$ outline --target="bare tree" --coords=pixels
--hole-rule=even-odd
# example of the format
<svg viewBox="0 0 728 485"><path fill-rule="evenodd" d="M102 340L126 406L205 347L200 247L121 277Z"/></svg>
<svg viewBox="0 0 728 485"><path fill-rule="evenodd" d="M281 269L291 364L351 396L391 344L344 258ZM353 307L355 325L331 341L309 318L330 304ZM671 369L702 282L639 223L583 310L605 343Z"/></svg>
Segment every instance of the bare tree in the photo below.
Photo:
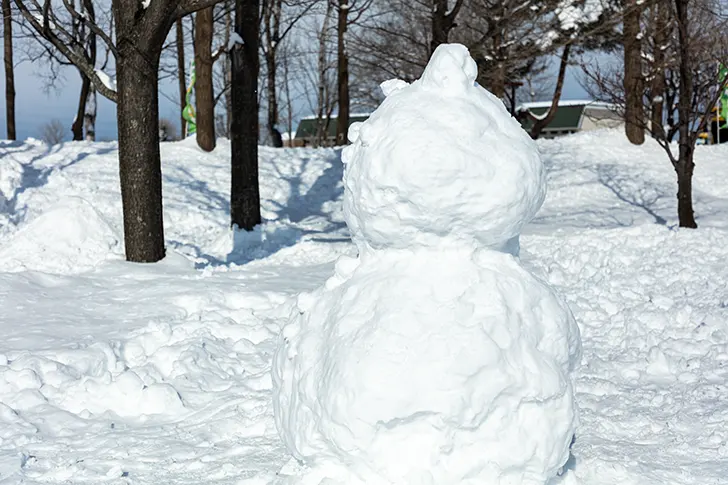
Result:
<svg viewBox="0 0 728 485"><path fill-rule="evenodd" d="M41 139L47 144L52 146L63 142L64 138L65 128L62 122L57 119L53 119L42 126L41 135Z"/></svg>
<svg viewBox="0 0 728 485"><path fill-rule="evenodd" d="M159 124L159 133L160 141L164 142L169 141L173 141L178 139L176 128L174 123L170 120L165 118L161 118Z"/></svg>
<svg viewBox="0 0 728 485"><path fill-rule="evenodd" d="M625 131L628 139L634 144L644 144L644 111L642 99L644 92L644 85L642 75L642 56L640 26L640 19L642 12L640 6L643 2L639 0L628 0L624 13L623 43L624 47L624 89L626 94L625 105Z"/></svg>
<svg viewBox="0 0 728 485"><path fill-rule="evenodd" d="M534 123L530 131L530 135L533 139L537 139L543 130L545 128L552 122L556 114L558 106L561 96L570 54L571 44L566 44L563 49L560 60L559 70L556 85L552 99L551 105L545 116L536 118Z"/></svg>
<svg viewBox="0 0 728 485"><path fill-rule="evenodd" d="M69 45L74 45L75 54L90 64L96 64L97 56L96 32L87 26L92 23L105 31L111 31L110 18L104 15L97 19L95 7L92 0L65 0L63 4L65 8L59 12L54 11L49 2L44 3L42 9L37 1L27 2L36 12L36 22L41 24L45 30L44 12L47 4L48 12L53 18L49 19L48 28L49 32L60 32ZM25 59L46 66L45 75L47 87L53 87L61 77L60 66L74 66L45 36L26 21L21 23L21 34L31 40L21 52ZM93 139L95 135L95 126L90 123L95 121L95 116L87 117L86 105L94 94L91 89L91 81L85 73L77 68L81 83L76 112L71 127L74 141L83 140L86 129L86 139ZM89 107L93 108L95 104L91 103Z"/></svg>
<svg viewBox="0 0 728 485"><path fill-rule="evenodd" d="M233 107L230 138L232 155L231 208L231 226L250 231L261 222L258 176L258 133L259 129L258 114L259 105L257 96L259 65L259 0L235 0L235 30L236 38L230 53L232 60L232 81L231 94Z"/></svg>
<svg viewBox="0 0 728 485"><path fill-rule="evenodd" d="M338 7L337 38L337 78L338 100L338 111L336 133L336 145L345 145L347 142L347 135L349 123L350 113L349 78L349 60L346 45L346 35L350 10L349 0L339 0Z"/></svg>
<svg viewBox="0 0 728 485"><path fill-rule="evenodd" d="M85 104L84 115L83 114L85 137L86 141L95 141L96 137L96 132L95 128L96 124L97 106L97 95L95 87L91 84L89 88Z"/></svg>
<svg viewBox="0 0 728 485"><path fill-rule="evenodd" d="M337 97L338 110L336 130L336 145L346 145L350 116L350 104L349 57L347 46L347 32L350 26L357 23L372 4L372 0L330 0L338 13L337 28Z"/></svg>
<svg viewBox="0 0 728 485"><path fill-rule="evenodd" d="M125 248L127 260L137 262L156 262L165 256L163 225L161 165L159 145L158 72L161 52L168 32L178 18L215 4L220 0L154 0L148 3L135 0L111 0L115 31L110 34L67 2L63 2L66 12L95 34L114 56L116 68L116 84L83 54L83 45L62 26L50 1L40 5L37 0L14 0L29 26L54 46L56 50L89 78L99 93L118 104L117 111L120 175L124 222Z"/></svg>
<svg viewBox="0 0 728 485"><path fill-rule="evenodd" d="M699 134L706 128L713 109L727 81L720 77L718 65L728 62L728 19L720 13L720 3L716 0L661 0L648 7L664 10L666 27L652 33L659 41L650 41L662 50L664 55L656 61L655 56L643 55L643 70L649 75L662 69L665 81L662 101L664 110L658 123L651 122L643 117L638 126L641 130L648 130L656 141L662 146L677 176L678 221L681 227L693 228L697 227L692 204L692 177L694 169L694 150ZM619 69L611 69L598 66L582 66L589 83L584 84L594 97L610 102L618 107L625 107L627 95L622 82L623 74ZM643 95L641 99L643 112L651 110L654 97ZM661 45L660 36L664 36L666 42ZM672 141L677 137L677 150Z"/></svg>
<svg viewBox="0 0 728 485"><path fill-rule="evenodd" d="M656 133L656 137L664 138L663 116L666 93L666 78L665 69L668 50L668 43L670 34L669 30L672 26L669 20L671 6L662 1L656 3L648 10L649 18L645 26L652 31L652 35L649 34L643 37L646 42L645 47L651 47L651 72L648 71L650 108L651 120L651 130Z"/></svg>
<svg viewBox="0 0 728 485"><path fill-rule="evenodd" d="M10 0L2 0L2 5L4 44L4 56L5 78L6 94L5 98L6 106L6 118L7 138L10 140L16 140L15 107L15 91L14 76L13 53L12 16Z"/></svg>
<svg viewBox="0 0 728 485"><path fill-rule="evenodd" d="M305 17L316 4L316 0L290 0L286 2L282 0L264 0L262 7L262 51L265 62L266 76L267 121L266 127L273 146L278 147L283 146L281 134L277 127L279 115L277 73L279 65L278 54L284 41L293 30L296 25Z"/></svg>
<svg viewBox="0 0 728 485"><path fill-rule="evenodd" d="M463 4L463 0L456 0L452 9L448 10L448 0L433 0L431 27L432 31L430 54L441 44L447 43L450 31L455 27L455 19Z"/></svg>
<svg viewBox="0 0 728 485"><path fill-rule="evenodd" d="M183 113L183 111L186 105L186 92L187 88L186 83L186 76L184 32L183 18L178 18L175 23L176 42L175 42L177 61L177 72L179 92L180 131L181 137L186 138L186 122Z"/></svg>
<svg viewBox="0 0 728 485"><path fill-rule="evenodd" d="M212 151L215 147L215 127L213 77L212 41L213 37L213 8L209 7L198 12L195 21L195 43L194 41L196 78L195 91L195 96L197 107L197 125L196 136L198 145L205 151Z"/></svg>

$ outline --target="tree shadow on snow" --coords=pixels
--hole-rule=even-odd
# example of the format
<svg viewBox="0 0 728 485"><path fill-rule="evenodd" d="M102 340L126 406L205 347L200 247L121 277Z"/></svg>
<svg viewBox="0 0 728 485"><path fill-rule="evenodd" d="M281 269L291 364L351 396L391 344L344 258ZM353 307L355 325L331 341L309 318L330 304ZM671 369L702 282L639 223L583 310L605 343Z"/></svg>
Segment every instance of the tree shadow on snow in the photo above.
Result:
<svg viewBox="0 0 728 485"><path fill-rule="evenodd" d="M667 220L658 214L656 211L660 201L664 200L669 195L655 184L647 184L643 179L644 177L631 173L625 173L623 168L612 165L599 164L595 170L599 182L616 196L618 200L643 211L653 218L656 224L667 225Z"/></svg>
<svg viewBox="0 0 728 485"><path fill-rule="evenodd" d="M674 196L666 186L643 171L616 164L577 165L565 155L567 159L561 160L557 152L544 161L550 184L559 183L555 188L561 200L567 200L567 206L563 209L550 208L533 220L532 226L588 228L609 228L628 227L644 223L646 215L656 224L667 226L668 222L664 214L670 211L669 206ZM598 197L601 188L606 188L613 199ZM584 196L593 190L595 198L591 200ZM569 171L570 177L563 173ZM573 193L573 199L568 199Z"/></svg>
<svg viewBox="0 0 728 485"><path fill-rule="evenodd" d="M306 191L304 177L312 162L319 158L312 155L305 155L300 158L300 165L294 174L284 173L283 167L290 168L290 159L284 157L270 159L271 168L278 179L286 181L289 186L289 196L283 204L273 200L262 200L263 204L271 204L277 217L273 220L265 220L251 232L240 230L233 233L232 248L224 259L205 254L200 255L206 261L195 264L198 269L208 266L243 265L252 261L266 258L285 248L291 247L303 240L324 243L349 242L344 221L335 219L335 207L340 205L343 192L343 166L340 149L335 156ZM228 214L230 209L228 200L212 190L204 183L195 181L187 184L190 188L204 193L214 201L218 209L223 208ZM326 207L330 201L332 207Z"/></svg>
<svg viewBox="0 0 728 485"><path fill-rule="evenodd" d="M77 153L75 157L60 164L39 168L34 165L37 161L59 152L66 144L47 146L43 152L26 161L14 159L22 166L21 179L11 198L0 201L0 210L5 213L13 224L17 224L24 218L27 211L27 207L18 208L19 197L28 190L39 188L47 184L50 176L55 172L59 172L75 165L91 155L104 155L116 150L115 148L106 148L95 151ZM31 147L26 144L24 149L10 152L3 153L0 159L8 156L14 158L15 154L30 151ZM24 146L24 142L6 142L0 144L0 149Z"/></svg>

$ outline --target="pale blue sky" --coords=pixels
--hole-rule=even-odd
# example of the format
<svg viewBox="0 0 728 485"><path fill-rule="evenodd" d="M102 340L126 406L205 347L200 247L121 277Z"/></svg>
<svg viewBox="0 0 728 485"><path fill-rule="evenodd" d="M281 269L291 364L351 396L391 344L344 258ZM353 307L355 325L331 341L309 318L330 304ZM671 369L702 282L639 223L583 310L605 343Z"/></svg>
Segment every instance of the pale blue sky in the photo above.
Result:
<svg viewBox="0 0 728 485"><path fill-rule="evenodd" d="M71 138L70 127L75 115L80 84L77 72L72 68L66 68L64 72L65 81L59 89L46 92L44 88L44 81L40 75L44 66L25 62L17 66L15 71L16 85L16 120L18 139L33 137L39 138L44 124L55 118L68 126L67 139ZM97 119L97 140L116 139L116 122L115 105L99 95L99 105ZM581 99L587 97L574 75L576 68L571 68L564 87L563 99ZM178 110L174 103L160 93L160 116L168 118L176 123L179 118ZM5 108L5 89L4 74L0 73L0 140L6 136ZM164 92L175 100L177 96L177 84L170 80L161 87Z"/></svg>

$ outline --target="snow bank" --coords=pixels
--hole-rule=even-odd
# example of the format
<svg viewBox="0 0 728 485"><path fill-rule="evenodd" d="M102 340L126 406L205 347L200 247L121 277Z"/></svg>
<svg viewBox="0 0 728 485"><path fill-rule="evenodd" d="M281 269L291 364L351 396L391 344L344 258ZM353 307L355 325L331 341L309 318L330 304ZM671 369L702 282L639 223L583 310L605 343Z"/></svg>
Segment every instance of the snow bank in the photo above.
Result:
<svg viewBox="0 0 728 485"><path fill-rule="evenodd" d="M59 201L56 205L25 225L11 236L6 243L0 246L0 266L3 271L14 271L33 270L56 273L74 273L90 269L120 251L119 238L104 219L88 201L75 197L69 197Z"/></svg>
<svg viewBox="0 0 728 485"><path fill-rule="evenodd" d="M284 329L273 369L276 421L280 435L295 458L310 466L303 483L398 483L417 484L513 483L542 485L565 464L577 420L570 375L580 358L579 331L570 313L548 287L521 268L513 255L520 228L538 211L545 194L544 174L537 148L505 110L501 102L475 84L476 65L462 45L444 45L436 50L421 79L410 86L390 81L383 87L390 95L368 121L354 129L354 144L344 150L345 174L344 214L360 253L358 258L340 258L334 275L317 293L301 296L293 321Z"/></svg>

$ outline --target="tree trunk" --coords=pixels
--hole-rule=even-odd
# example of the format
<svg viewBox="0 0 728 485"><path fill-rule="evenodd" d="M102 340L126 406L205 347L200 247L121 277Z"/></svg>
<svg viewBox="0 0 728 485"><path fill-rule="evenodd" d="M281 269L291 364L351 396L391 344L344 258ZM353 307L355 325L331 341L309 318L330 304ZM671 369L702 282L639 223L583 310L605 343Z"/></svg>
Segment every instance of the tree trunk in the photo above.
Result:
<svg viewBox="0 0 728 485"><path fill-rule="evenodd" d="M567 69L570 50L570 43L564 46L561 58L557 82L549 111L545 117L535 120L530 133L531 138L535 140L539 137L542 131L555 117L562 92L565 77L566 67Z"/></svg>
<svg viewBox="0 0 728 485"><path fill-rule="evenodd" d="M625 6L623 34L624 60L625 117L625 132L630 142L638 145L644 143L644 109L642 100L644 92L641 61L640 20L642 10L639 0L628 0Z"/></svg>
<svg viewBox="0 0 728 485"><path fill-rule="evenodd" d="M692 150L690 153L683 154L681 145L680 163L676 170L678 182L678 212L679 226L689 228L697 228L697 224L694 218L694 214L692 200L692 178L694 167Z"/></svg>
<svg viewBox="0 0 728 485"><path fill-rule="evenodd" d="M317 64L318 70L317 100L318 106L317 105L316 137L314 143L315 146L323 146L327 145L329 119L324 117L329 107L327 92L327 73L328 69L327 62L327 36L329 21L331 17L332 2L326 2L326 9L320 32L319 31Z"/></svg>
<svg viewBox="0 0 728 485"><path fill-rule="evenodd" d="M231 226L251 231L261 221L258 176L258 100L257 92L259 67L258 47L259 43L259 0L236 0L235 30L243 41L243 45L236 44L231 51L232 61L232 79L231 94L233 106L233 116L231 126Z"/></svg>
<svg viewBox="0 0 728 485"><path fill-rule="evenodd" d="M679 67L680 78L679 83L678 110L679 140L679 157L675 167L678 179L678 209L679 227L697 228L692 207L692 178L694 167L693 159L695 139L691 132L691 103L693 92L693 84L690 60L688 17L688 6L689 0L675 0L678 32L680 62Z"/></svg>
<svg viewBox="0 0 728 485"><path fill-rule="evenodd" d="M276 48L270 46L265 55L267 74L267 95L268 99L267 110L267 127L273 147L279 148L283 146L282 136L280 132L277 128L278 118L278 106L276 86L276 60L275 58Z"/></svg>
<svg viewBox="0 0 728 485"><path fill-rule="evenodd" d="M282 137L280 132L277 128L279 111L278 107L277 86L276 82L277 74L277 51L280 41L280 19L282 4L282 0L266 0L263 10L263 23L265 31L264 37L265 41L264 56L266 64L267 83L266 87L267 95L267 130L273 146L279 148L283 146Z"/></svg>
<svg viewBox="0 0 728 485"><path fill-rule="evenodd" d="M184 139L186 136L186 122L182 113L186 105L186 82L184 40L184 27L182 17L176 20L176 43L178 72L178 81L180 105L179 104L181 128L180 133L181 134L180 138Z"/></svg>
<svg viewBox="0 0 728 485"><path fill-rule="evenodd" d="M496 31L493 36L493 50L495 57L494 61L488 62L491 66L489 70L491 70L489 86L491 93L498 98L502 100L505 96L506 74L506 60L502 54L502 48L503 36L500 31Z"/></svg>
<svg viewBox="0 0 728 485"><path fill-rule="evenodd" d="M347 135L349 125L350 111L349 82L348 54L346 48L346 35L349 9L348 0L339 0L338 21L338 67L337 74L338 96L338 109L336 143L338 145L344 145L348 142Z"/></svg>
<svg viewBox="0 0 728 485"><path fill-rule="evenodd" d="M7 138L10 140L16 140L15 104L14 67L13 63L12 26L12 16L10 0L2 0L2 6L4 33L4 59L5 73L6 95L6 118Z"/></svg>
<svg viewBox="0 0 728 485"><path fill-rule="evenodd" d="M197 107L197 130L196 134L198 144L204 151L212 151L215 147L215 141L214 94L213 90L212 65L213 8L211 7L199 11L196 16L195 27L195 58L196 80L195 91Z"/></svg>
<svg viewBox="0 0 728 485"><path fill-rule="evenodd" d="M140 49L129 41L118 45L119 54L117 60L118 99L117 112L120 175L122 198L126 257L129 262L156 262L165 257L163 225L161 165L159 142L159 121L157 79L161 45L156 52Z"/></svg>
<svg viewBox="0 0 728 485"><path fill-rule="evenodd" d="M82 81L81 91L80 93L76 116L72 125L71 129L73 136L73 141L82 141L84 138L83 133L84 121L84 117L86 110L86 103L88 99L91 83L90 79L85 75L79 71Z"/></svg>
<svg viewBox="0 0 728 485"><path fill-rule="evenodd" d="M662 48L667 42L667 28L669 11L666 5L658 2L652 7L656 10L656 15L654 43L655 47L653 58L653 63L655 70L650 89L651 93L651 131L654 137L660 139L664 139L665 135L663 124L663 118L665 90L665 53Z"/></svg>
<svg viewBox="0 0 728 485"><path fill-rule="evenodd" d="M232 78L231 56L226 54L224 61L224 68L225 84L226 88L225 93L226 119L226 131L225 136L230 137L232 114L232 98L231 94ZM228 41L229 39L229 33L233 30L233 25L231 11L231 4L228 0L225 5L226 9L225 18L226 32L228 32Z"/></svg>
<svg viewBox="0 0 728 485"><path fill-rule="evenodd" d="M97 111L97 93L95 87L91 84L89 91L86 104L84 116L84 123L85 137L86 141L95 141L96 138L95 133L95 126Z"/></svg>
<svg viewBox="0 0 728 485"><path fill-rule="evenodd" d="M455 4L451 12L448 13L448 0L433 0L431 24L431 33L430 56L440 44L448 43L449 33L455 25L454 21L457 14L462 5L463 0L456 0Z"/></svg>

